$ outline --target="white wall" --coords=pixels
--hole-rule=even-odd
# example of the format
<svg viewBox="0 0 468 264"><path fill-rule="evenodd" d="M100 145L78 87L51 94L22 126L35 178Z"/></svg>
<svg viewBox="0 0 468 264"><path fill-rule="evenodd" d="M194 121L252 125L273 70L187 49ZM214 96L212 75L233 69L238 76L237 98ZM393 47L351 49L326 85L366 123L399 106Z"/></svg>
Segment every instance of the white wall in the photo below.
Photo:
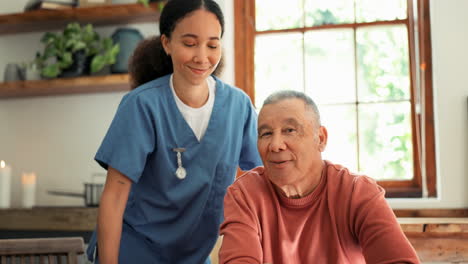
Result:
<svg viewBox="0 0 468 264"><path fill-rule="evenodd" d="M22 172L36 172L38 178L36 200L38 205L83 205L84 199L49 195L46 190L70 190L78 193L83 192L83 182L91 180L91 174L98 172L105 172L93 160L94 155L114 115L116 108L124 93L123 92L110 93L41 97L14 99L0 99L0 160L4 160L13 168L12 191L12 206L17 207L21 205L21 189L20 178ZM34 57L35 53L43 48L40 39L43 32L0 36L0 81L2 81L5 67L8 62L18 63L30 60ZM0 2L0 14L21 12L27 0L7 0ZM158 25L154 23L144 24L122 25L118 27L137 27L145 37L159 34ZM102 36L110 36L117 27L113 26L96 28Z"/></svg>
<svg viewBox="0 0 468 264"><path fill-rule="evenodd" d="M468 24L468 17L465 12L468 8L468 1L464 0L430 0L431 10L431 23L434 97L436 130L436 139L439 199L419 199L415 200L395 199L390 201L393 207L406 208L410 207L431 208L453 208L468 207L468 167L468 112L467 108L468 88L468 78L466 62L468 58L468 32L466 28Z"/></svg>
<svg viewBox="0 0 468 264"><path fill-rule="evenodd" d="M224 69L222 76L223 80L228 83L233 84L235 83L234 68L234 19L233 0L217 0L218 3L223 10L224 15L225 19L225 32L223 38L223 55L225 60L225 64Z"/></svg>
<svg viewBox="0 0 468 264"><path fill-rule="evenodd" d="M12 193L13 206L20 206L21 194L20 178L21 172L35 171L38 175L37 190L37 200L39 205L83 205L83 199L52 196L47 194L48 189L65 189L79 192L83 190L83 181L89 181L93 172L104 172L93 161L93 157L111 120L122 93L70 96L44 97L8 100L0 100L0 112L8 114L8 125L10 134L1 141L10 141L10 149L4 150L2 146L0 156L8 156L4 159L12 164L14 174Z"/></svg>
<svg viewBox="0 0 468 264"><path fill-rule="evenodd" d="M31 98L0 100L0 158L8 161L13 166L13 205L20 206L20 189L19 178L22 171L35 171L39 178L37 200L39 205L82 205L81 200L74 198L65 198L48 195L46 189L69 189L81 191L83 181L88 180L92 173L102 171L93 160L94 154L115 112L116 107L123 93L98 94ZM468 76L465 72L468 54L465 50L468 45L468 33L466 29L468 18L464 13L468 8L468 0L431 0L431 18L432 26L435 107L439 193L439 199L391 199L390 203L395 208L447 208L468 207L468 192L464 191L468 183L468 116L467 112ZM3 73L6 62L18 62L32 58L39 47L39 39L42 33L29 33L16 35L0 36L0 73ZM223 78L230 83L234 83L233 16L233 0L217 0L225 12L226 22L226 31L224 39L226 66ZM20 12L27 0L0 0L0 13L9 13ZM136 25L145 36L157 34L157 24ZM116 27L98 28L102 34L110 35Z"/></svg>

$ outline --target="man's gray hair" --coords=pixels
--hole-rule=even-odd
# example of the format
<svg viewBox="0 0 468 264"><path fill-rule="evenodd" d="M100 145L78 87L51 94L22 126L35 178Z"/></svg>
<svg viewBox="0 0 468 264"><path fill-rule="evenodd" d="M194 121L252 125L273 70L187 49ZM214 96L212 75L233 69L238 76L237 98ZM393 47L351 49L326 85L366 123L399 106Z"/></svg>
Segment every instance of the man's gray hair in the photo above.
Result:
<svg viewBox="0 0 468 264"><path fill-rule="evenodd" d="M287 99L297 99L301 100L305 103L306 107L310 108L313 112L315 116L317 123L317 125L321 126L320 114L317 106L313 100L307 95L305 93L293 90L282 90L273 93L267 97L264 101L263 105L274 104Z"/></svg>

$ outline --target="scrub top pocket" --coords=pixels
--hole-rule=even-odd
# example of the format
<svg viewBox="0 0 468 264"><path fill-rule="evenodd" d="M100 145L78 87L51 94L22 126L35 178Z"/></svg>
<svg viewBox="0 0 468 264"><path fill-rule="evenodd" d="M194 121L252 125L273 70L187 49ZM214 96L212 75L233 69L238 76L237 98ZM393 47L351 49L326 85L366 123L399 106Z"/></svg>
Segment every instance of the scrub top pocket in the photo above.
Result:
<svg viewBox="0 0 468 264"><path fill-rule="evenodd" d="M213 184L209 194L206 207L208 212L218 216L223 207L224 197L226 193L226 190L229 185L233 183L235 175L236 170L236 166L222 164L218 164L216 168L216 172L214 177ZM221 214L222 217L222 211Z"/></svg>
<svg viewBox="0 0 468 264"><path fill-rule="evenodd" d="M203 243L214 245L219 235L219 228L223 220L223 206L225 193L227 188L234 180L237 166L231 166L223 164L218 164L216 168L215 174L212 182L212 186L209 193L205 208L199 221L204 224L196 227L190 235L189 238L187 249L192 250L200 250L198 246ZM212 247L203 249L206 255L210 254Z"/></svg>

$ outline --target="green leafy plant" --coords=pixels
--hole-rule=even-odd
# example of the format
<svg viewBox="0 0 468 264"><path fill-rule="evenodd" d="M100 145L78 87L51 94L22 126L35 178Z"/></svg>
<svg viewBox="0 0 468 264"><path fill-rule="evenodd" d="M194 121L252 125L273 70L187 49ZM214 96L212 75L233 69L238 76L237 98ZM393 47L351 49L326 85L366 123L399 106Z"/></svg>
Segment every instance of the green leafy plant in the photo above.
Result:
<svg viewBox="0 0 468 264"><path fill-rule="evenodd" d="M137 2L142 4L146 7L149 7L149 3L154 1L150 0L137 0ZM163 11L162 10L164 6L164 1L160 0L158 2L158 7L159 11Z"/></svg>
<svg viewBox="0 0 468 264"><path fill-rule="evenodd" d="M142 4L146 6L147 7L149 7L149 0L138 0L137 2Z"/></svg>
<svg viewBox="0 0 468 264"><path fill-rule="evenodd" d="M62 33L54 33L46 32L40 41L45 45L43 52L36 58L36 63L40 66L42 75L46 77L53 78L59 76L62 72L73 64L73 54L80 52L84 52L85 56L91 59L90 71L93 73L101 70L104 66L114 64L120 48L118 44L113 44L113 40L107 37L103 38L96 32L91 24L82 27L77 23L71 23L66 26Z"/></svg>

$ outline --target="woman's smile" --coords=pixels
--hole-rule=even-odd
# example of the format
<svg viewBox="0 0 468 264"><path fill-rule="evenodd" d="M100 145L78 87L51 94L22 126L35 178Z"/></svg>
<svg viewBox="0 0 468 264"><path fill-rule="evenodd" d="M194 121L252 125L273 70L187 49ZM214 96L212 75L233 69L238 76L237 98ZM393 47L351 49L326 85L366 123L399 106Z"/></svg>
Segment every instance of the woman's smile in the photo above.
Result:
<svg viewBox="0 0 468 264"><path fill-rule="evenodd" d="M201 75L205 73L209 70L209 68L207 69L201 69L195 68L188 66L189 69L194 73L198 75Z"/></svg>

